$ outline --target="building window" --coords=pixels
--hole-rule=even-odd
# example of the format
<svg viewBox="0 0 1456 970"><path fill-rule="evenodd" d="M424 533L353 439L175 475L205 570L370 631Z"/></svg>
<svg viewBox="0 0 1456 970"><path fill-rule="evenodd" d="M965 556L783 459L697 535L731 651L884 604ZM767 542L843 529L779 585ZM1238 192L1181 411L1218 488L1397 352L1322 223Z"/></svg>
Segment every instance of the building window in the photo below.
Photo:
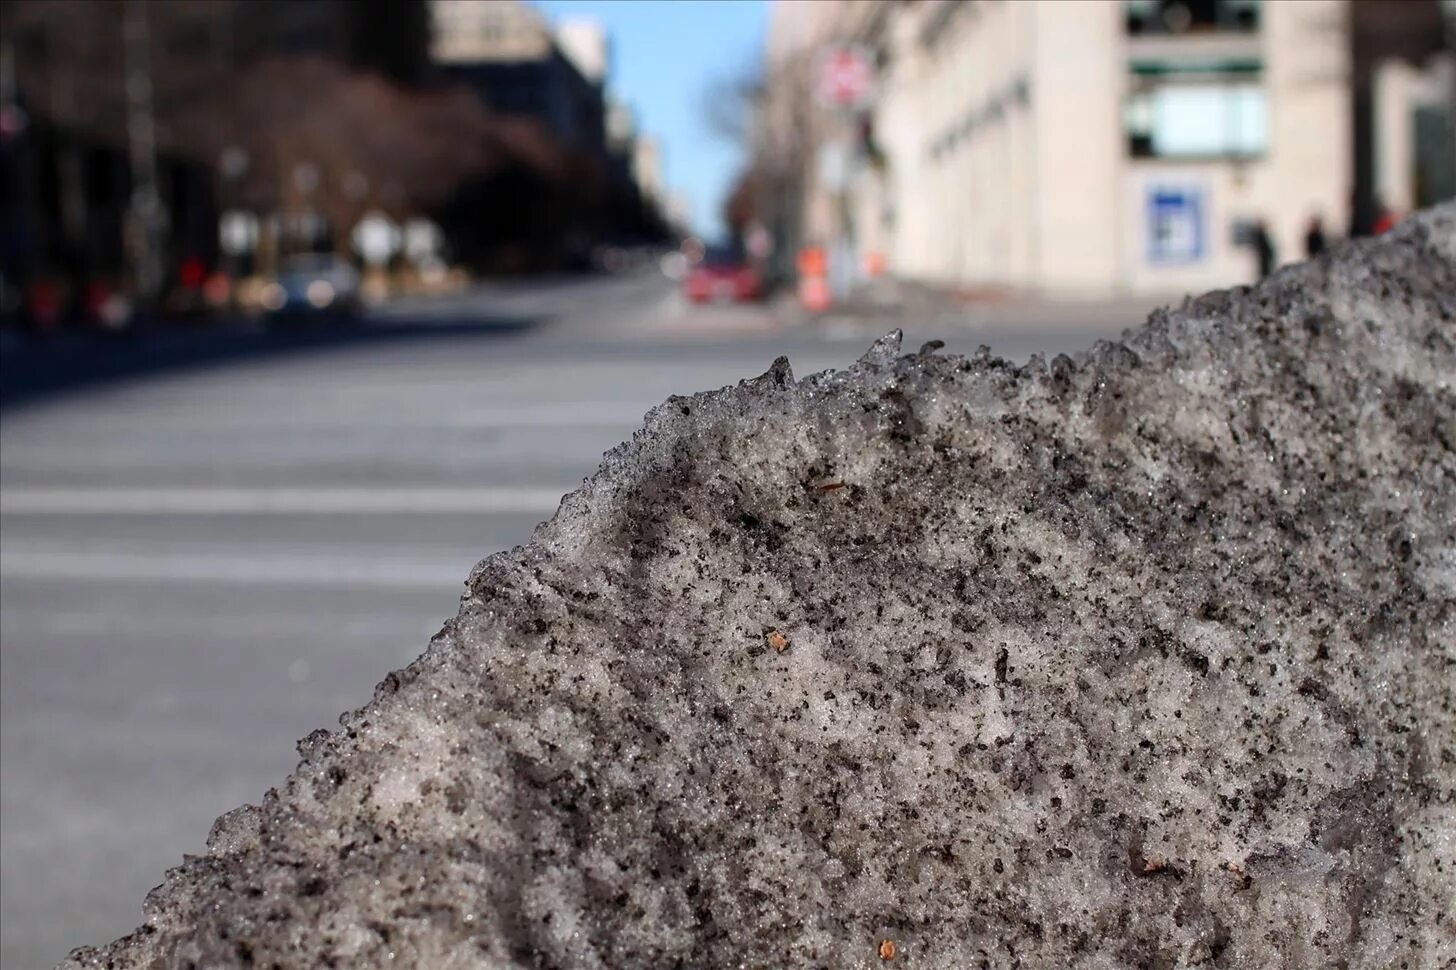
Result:
<svg viewBox="0 0 1456 970"><path fill-rule="evenodd" d="M1268 111L1266 90L1262 82L1262 65L1258 59L1187 60L1136 60L1131 66L1131 91L1124 113L1130 156L1137 158L1217 158L1261 156L1266 150L1268 139Z"/></svg>
<svg viewBox="0 0 1456 970"><path fill-rule="evenodd" d="M1456 198L1456 136L1456 118L1438 106L1424 105L1416 107L1413 114L1414 156L1414 190L1416 207L1426 207L1448 199Z"/></svg>
<svg viewBox="0 0 1456 970"><path fill-rule="evenodd" d="M1127 106L1127 125L1130 154L1136 158L1200 158L1255 157L1266 152L1268 136L1268 114L1265 91L1260 84L1236 83L1168 84L1133 94Z"/></svg>
<svg viewBox="0 0 1456 970"><path fill-rule="evenodd" d="M1225 32L1253 32L1258 30L1260 18L1260 0L1124 0L1127 32L1132 35Z"/></svg>

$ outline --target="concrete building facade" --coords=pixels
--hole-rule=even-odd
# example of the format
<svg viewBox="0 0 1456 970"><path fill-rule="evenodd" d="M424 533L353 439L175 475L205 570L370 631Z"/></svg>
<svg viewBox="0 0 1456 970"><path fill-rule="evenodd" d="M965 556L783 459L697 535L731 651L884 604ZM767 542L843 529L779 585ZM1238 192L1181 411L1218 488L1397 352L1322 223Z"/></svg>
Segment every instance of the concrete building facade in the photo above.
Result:
<svg viewBox="0 0 1456 970"><path fill-rule="evenodd" d="M858 115L807 104L817 145L802 154L802 243L847 238L860 262L882 263L897 275L969 287L1026 289L1070 296L1177 293L1247 282L1258 274L1252 232L1262 222L1281 262L1303 258L1305 231L1316 216L1331 236L1346 230L1352 184L1349 0L1052 0L896 3L885 0L789 0L775 11L768 48L769 75L761 124L769 126L794 112L782 102L806 97L774 82L805 71L825 46L853 45L872 59L877 71L875 98ZM856 165L842 191L822 178L823 143L849 143ZM1399 75L1386 88L1432 96L1439 83Z"/></svg>
<svg viewBox="0 0 1456 970"><path fill-rule="evenodd" d="M603 25L594 18L566 18L556 28L557 44L565 55L585 78L600 86L604 85L610 72L611 51L610 42Z"/></svg>
<svg viewBox="0 0 1456 970"><path fill-rule="evenodd" d="M1456 53L1448 52L1419 67L1400 61L1387 62L1378 68L1373 79L1375 107L1376 146L1374 170L1377 197L1392 210L1403 213L1456 195L1456 122L1449 108L1456 96ZM1456 6L1450 16L1456 22Z"/></svg>
<svg viewBox="0 0 1456 970"><path fill-rule="evenodd" d="M508 225L526 238L501 260L513 271L526 264L585 266L595 246L660 238L665 232L660 204L634 179L635 144L639 137L630 108L611 96L611 41L601 22L574 17L555 26L541 10L523 0L431 0L432 60L436 77L467 87L496 115L509 120L517 132L534 131L549 163L478 185L470 201L490 217L479 219L461 218L459 229L478 253L505 251L496 227Z"/></svg>
<svg viewBox="0 0 1456 970"><path fill-rule="evenodd" d="M631 163L633 176L645 199L655 206L661 209L666 197L666 184L664 178L662 148L658 140L649 136L638 136L633 142Z"/></svg>
<svg viewBox="0 0 1456 970"><path fill-rule="evenodd" d="M607 156L603 79L585 76L575 61L564 53L546 16L522 0L433 0L431 7L432 30L431 57L440 76L469 85L494 111L538 119L562 146L603 160ZM578 29L577 40L585 47L583 33Z"/></svg>
<svg viewBox="0 0 1456 970"><path fill-rule="evenodd" d="M513 0L506 2L486 2L482 0L431 0L430 8L432 25L431 58L437 64L534 61L545 59L552 49L551 26L544 16L527 4Z"/></svg>

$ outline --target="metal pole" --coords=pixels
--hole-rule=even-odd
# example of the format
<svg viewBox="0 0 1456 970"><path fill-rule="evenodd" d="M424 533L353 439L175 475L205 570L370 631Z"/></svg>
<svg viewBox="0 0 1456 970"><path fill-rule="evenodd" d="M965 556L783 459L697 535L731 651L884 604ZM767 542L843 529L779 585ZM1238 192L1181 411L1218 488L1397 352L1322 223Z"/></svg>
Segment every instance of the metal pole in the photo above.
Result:
<svg viewBox="0 0 1456 970"><path fill-rule="evenodd" d="M5 216L0 219L0 229L18 239L27 239L32 223L30 217L34 194L25 190L24 174L29 170L29 159L23 157L20 145L4 145L0 150L12 155L14 161L5 167L5 182L0 184L0 196L6 208ZM0 138L20 138L13 45L8 36L0 41L0 110L9 114L17 130L0 134ZM20 283L22 257L12 264L9 258L14 251L8 247L0 253L0 315L7 315L12 307L12 298L18 303L18 294L11 290Z"/></svg>
<svg viewBox="0 0 1456 970"><path fill-rule="evenodd" d="M125 0L123 19L128 146L131 181L130 239L138 298L145 305L152 305L160 292L162 280L161 250L162 204L159 192L152 77L150 61L150 35L146 0Z"/></svg>
<svg viewBox="0 0 1456 970"><path fill-rule="evenodd" d="M832 199L832 239L830 255L830 281L833 298L837 302L844 300L853 288L856 273L854 217L852 211L855 189L861 165L855 107L843 106L836 112L836 121L843 152L841 181Z"/></svg>

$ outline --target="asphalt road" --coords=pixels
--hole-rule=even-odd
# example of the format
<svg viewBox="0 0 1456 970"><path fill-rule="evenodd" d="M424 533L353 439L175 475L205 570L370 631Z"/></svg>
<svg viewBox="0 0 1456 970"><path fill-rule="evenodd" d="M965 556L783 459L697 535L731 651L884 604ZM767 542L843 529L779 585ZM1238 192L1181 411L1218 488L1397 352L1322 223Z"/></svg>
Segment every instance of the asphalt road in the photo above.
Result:
<svg viewBox="0 0 1456 970"><path fill-rule="evenodd" d="M850 362L880 330L904 325L908 343L949 335L950 350L970 351L983 342L1010 356L1078 349L1114 327L1004 311L991 324L931 328L887 315L791 327L763 307L686 308L665 280L646 275L484 287L451 298L403 300L357 326L279 335L243 327L146 339L89 352L3 357L8 400L0 424L0 962L15 969L53 965L72 946L110 940L138 924L144 895L184 853L199 853L213 818L281 781L296 761L294 741L365 701L385 671L408 664L455 608L463 579L482 556L521 543L612 446L632 433L644 412L670 395L715 387L761 373L778 353L788 353L798 374Z"/></svg>

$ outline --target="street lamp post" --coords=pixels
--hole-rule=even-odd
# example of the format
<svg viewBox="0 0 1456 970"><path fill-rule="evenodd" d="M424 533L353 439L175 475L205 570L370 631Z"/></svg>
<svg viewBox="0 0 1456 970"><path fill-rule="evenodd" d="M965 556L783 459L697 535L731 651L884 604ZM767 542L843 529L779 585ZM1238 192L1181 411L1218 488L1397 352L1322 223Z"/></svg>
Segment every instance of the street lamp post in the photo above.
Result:
<svg viewBox="0 0 1456 970"><path fill-rule="evenodd" d="M875 65L868 51L854 45L834 46L821 54L816 65L816 84L819 100L832 110L834 135L821 147L819 179L821 185L829 190L831 233L829 248L829 283L834 299L844 299L854 282L856 254L854 217L852 210L852 185L862 162L858 133L859 119L874 97Z"/></svg>
<svg viewBox="0 0 1456 970"><path fill-rule="evenodd" d="M146 0L126 0L123 15L128 148L131 183L129 223L130 243L138 297L144 305L153 305L160 291L162 281L161 244L163 207L159 191L153 90L150 60L150 35Z"/></svg>

